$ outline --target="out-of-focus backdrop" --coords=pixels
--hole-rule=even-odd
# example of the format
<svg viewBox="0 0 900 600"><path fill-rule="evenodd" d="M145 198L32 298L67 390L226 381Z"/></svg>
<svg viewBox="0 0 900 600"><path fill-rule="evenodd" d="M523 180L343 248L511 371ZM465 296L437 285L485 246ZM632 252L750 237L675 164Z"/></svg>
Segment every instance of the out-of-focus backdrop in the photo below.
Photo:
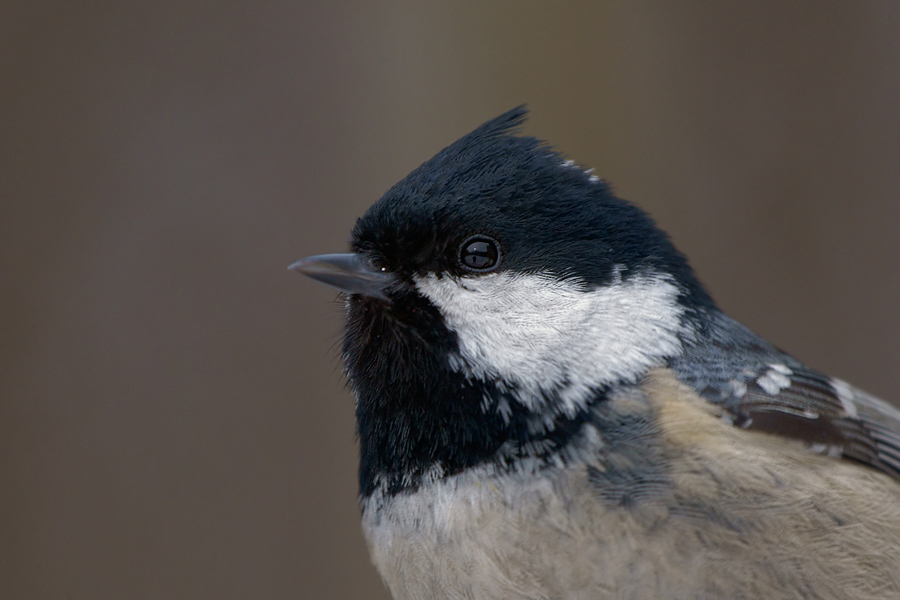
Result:
<svg viewBox="0 0 900 600"><path fill-rule="evenodd" d="M807 362L895 402L900 396L900 5L895 2L488 2L119 2L6 2L0 12L0 304L0 599L388 598L366 555L357 520L353 404L342 384L337 353L342 312L336 294L285 269L306 254L343 250L355 218L405 173L480 123L524 101L533 110L524 132L544 138L612 183L619 194L648 209L689 257L724 309Z"/></svg>

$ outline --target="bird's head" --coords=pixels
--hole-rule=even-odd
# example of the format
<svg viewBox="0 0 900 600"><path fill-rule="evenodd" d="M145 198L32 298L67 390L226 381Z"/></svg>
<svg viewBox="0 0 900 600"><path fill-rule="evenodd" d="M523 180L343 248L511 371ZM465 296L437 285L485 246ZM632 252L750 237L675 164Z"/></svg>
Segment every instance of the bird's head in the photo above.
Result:
<svg viewBox="0 0 900 600"><path fill-rule="evenodd" d="M684 258L645 212L612 194L608 185L534 138L513 135L527 114L522 106L493 119L438 153L393 187L360 218L353 229L351 253L315 256L296 262L292 268L348 293L348 322L344 348L345 368L356 395L364 464L368 437L384 426L393 434L379 443L404 444L426 464L446 471L448 462L466 464L472 454L495 453L502 444L529 443L573 422L605 388L638 380L647 370L678 354L711 303ZM451 446L450 457L437 446Z"/></svg>

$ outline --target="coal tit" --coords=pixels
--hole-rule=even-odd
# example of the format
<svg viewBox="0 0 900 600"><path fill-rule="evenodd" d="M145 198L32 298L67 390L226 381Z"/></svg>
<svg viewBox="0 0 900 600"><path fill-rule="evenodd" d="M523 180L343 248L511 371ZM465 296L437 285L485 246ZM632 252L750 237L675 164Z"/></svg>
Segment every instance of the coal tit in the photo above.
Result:
<svg viewBox="0 0 900 600"><path fill-rule="evenodd" d="M343 347L344 370L355 395L360 449L359 490L363 525L373 562L397 599L740 598L900 598L900 410L797 361L721 312L669 239L641 209L614 196L607 184L535 139L516 134L527 112L521 107L493 119L438 153L391 189L355 223L350 253L312 256L290 267L346 293L347 323Z"/></svg>

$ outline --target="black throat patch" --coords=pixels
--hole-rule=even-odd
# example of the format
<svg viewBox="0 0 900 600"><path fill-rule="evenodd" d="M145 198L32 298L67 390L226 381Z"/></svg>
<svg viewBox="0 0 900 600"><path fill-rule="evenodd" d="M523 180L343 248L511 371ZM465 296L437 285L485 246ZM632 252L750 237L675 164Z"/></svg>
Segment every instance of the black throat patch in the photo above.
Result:
<svg viewBox="0 0 900 600"><path fill-rule="evenodd" d="M518 460L526 458L549 461L574 438L591 418L592 407L604 401L605 390L597 390L591 401L575 414L537 415L516 400L514 390L489 381L471 379L451 368L450 357L458 352L456 334L446 328L436 308L412 291L386 306L381 301L358 297L351 298L347 331L343 351L346 370L357 399L356 412L361 455L359 472L360 498L366 498L378 490L390 495L415 489L427 480L450 476L483 463L492 462L501 470L513 468ZM560 405L558 398L547 398L547 407Z"/></svg>

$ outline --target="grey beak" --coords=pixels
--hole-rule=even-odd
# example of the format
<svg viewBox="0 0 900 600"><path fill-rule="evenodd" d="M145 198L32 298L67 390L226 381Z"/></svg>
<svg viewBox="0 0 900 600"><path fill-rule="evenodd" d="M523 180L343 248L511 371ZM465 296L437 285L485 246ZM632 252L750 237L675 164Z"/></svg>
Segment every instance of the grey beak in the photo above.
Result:
<svg viewBox="0 0 900 600"><path fill-rule="evenodd" d="M371 297L388 300L385 289L395 281L394 275L386 272L374 269L361 255L354 253L316 255L301 259L290 265L287 269L296 271L324 284L348 294L360 294Z"/></svg>

